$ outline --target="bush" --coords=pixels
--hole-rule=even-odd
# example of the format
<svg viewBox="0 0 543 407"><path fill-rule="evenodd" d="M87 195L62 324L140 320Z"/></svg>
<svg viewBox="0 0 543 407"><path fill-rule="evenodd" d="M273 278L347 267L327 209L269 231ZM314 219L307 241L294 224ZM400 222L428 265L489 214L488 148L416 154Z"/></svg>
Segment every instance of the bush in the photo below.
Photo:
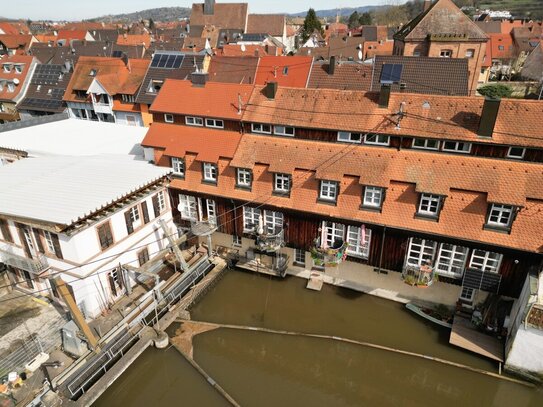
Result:
<svg viewBox="0 0 543 407"><path fill-rule="evenodd" d="M495 98L510 98L513 92L512 88L506 85L502 84L493 84L491 85L486 85L481 87L477 89L478 93L484 96Z"/></svg>

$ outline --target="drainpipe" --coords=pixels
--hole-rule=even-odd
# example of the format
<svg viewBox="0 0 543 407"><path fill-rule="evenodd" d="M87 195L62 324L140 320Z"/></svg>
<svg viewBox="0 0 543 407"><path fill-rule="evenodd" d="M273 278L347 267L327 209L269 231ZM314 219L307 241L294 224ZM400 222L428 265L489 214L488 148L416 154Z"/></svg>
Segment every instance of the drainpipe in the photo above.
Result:
<svg viewBox="0 0 543 407"><path fill-rule="evenodd" d="M384 249L384 245L386 232L386 226L384 226L381 244L380 256L378 269L377 271L379 275L381 272L382 261Z"/></svg>

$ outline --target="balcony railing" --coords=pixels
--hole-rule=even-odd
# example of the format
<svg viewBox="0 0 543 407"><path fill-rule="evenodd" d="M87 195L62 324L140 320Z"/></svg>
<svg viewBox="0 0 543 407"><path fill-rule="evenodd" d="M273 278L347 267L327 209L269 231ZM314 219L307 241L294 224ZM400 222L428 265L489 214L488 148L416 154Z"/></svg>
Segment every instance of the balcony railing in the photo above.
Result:
<svg viewBox="0 0 543 407"><path fill-rule="evenodd" d="M203 221L192 221L191 224L191 230L194 235L199 236L208 236L214 233L217 229L217 225L215 221L205 220Z"/></svg>
<svg viewBox="0 0 543 407"><path fill-rule="evenodd" d="M276 252L281 249L285 245L284 236L284 232L282 228L278 228L272 232L266 231L257 235L256 240L256 244L259 250L265 252L272 253Z"/></svg>
<svg viewBox="0 0 543 407"><path fill-rule="evenodd" d="M414 286L425 286L423 287L431 286L434 282L436 275L434 268L429 265L422 264L424 265L406 265L402 273L402 277L405 283Z"/></svg>
<svg viewBox="0 0 543 407"><path fill-rule="evenodd" d="M94 102L93 105L94 110L96 113L109 114L113 114L112 107L112 105L108 103L104 103Z"/></svg>
<svg viewBox="0 0 543 407"><path fill-rule="evenodd" d="M319 244L317 238L317 244L310 250L311 256L315 265L319 267L334 267L338 265L346 259L347 253L347 249L349 244L341 239L337 240L332 247L324 247Z"/></svg>
<svg viewBox="0 0 543 407"><path fill-rule="evenodd" d="M23 270L27 271L34 274L39 274L45 270L49 267L46 257L40 254L36 258L32 259L14 253L12 247L4 247L0 249L0 257L1 261L7 265Z"/></svg>

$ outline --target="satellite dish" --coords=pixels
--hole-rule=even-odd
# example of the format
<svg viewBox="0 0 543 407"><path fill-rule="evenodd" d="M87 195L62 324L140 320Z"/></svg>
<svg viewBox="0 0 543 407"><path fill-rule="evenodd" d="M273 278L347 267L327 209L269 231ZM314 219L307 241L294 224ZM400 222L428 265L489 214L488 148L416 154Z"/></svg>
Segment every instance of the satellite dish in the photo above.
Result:
<svg viewBox="0 0 543 407"><path fill-rule="evenodd" d="M361 50L359 50L358 53L358 59L361 60L362 60L363 56L363 54Z"/></svg>
<svg viewBox="0 0 543 407"><path fill-rule="evenodd" d="M15 85L19 85L20 82L18 78L14 78L13 81L13 82Z"/></svg>
<svg viewBox="0 0 543 407"><path fill-rule="evenodd" d="M246 51L246 47L245 44L241 44L241 51L244 52Z"/></svg>

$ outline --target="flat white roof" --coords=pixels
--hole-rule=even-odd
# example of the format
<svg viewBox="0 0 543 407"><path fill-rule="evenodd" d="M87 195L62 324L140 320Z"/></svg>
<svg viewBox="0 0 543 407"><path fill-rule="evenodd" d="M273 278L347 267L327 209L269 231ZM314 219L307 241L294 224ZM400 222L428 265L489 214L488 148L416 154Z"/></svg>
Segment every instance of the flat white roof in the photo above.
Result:
<svg viewBox="0 0 543 407"><path fill-rule="evenodd" d="M25 151L31 156L62 155L78 156L108 154L125 154L143 157L143 150L140 144L148 129L144 127L127 126L117 124L74 119L67 119L8 131L0 132L0 148L7 148L16 150Z"/></svg>
<svg viewBox="0 0 543 407"><path fill-rule="evenodd" d="M171 172L169 168L155 166L144 161L140 161L125 155L104 155L100 156L76 157L67 156L28 158L0 167L0 214L65 225L69 225L138 190Z"/></svg>

